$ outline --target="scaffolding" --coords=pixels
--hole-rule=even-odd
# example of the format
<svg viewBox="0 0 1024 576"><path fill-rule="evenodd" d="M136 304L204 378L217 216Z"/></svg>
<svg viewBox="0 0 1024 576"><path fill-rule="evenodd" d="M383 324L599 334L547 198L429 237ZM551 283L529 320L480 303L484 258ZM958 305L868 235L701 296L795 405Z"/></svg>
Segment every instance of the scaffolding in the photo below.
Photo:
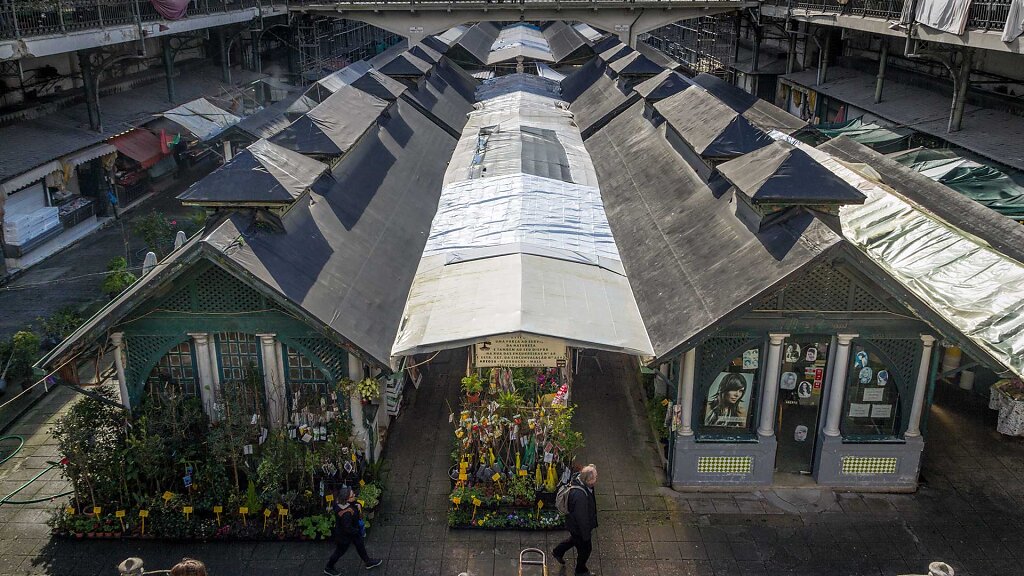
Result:
<svg viewBox="0 0 1024 576"><path fill-rule="evenodd" d="M733 15L717 15L684 20L656 29L643 37L643 41L660 50L689 68L695 73L705 72L724 77L734 62L736 35Z"/></svg>
<svg viewBox="0 0 1024 576"><path fill-rule="evenodd" d="M384 48L398 41L399 37L394 34L362 22L325 16L306 16L298 19L295 30L299 59L300 80L303 85L311 83L356 61L372 56Z"/></svg>

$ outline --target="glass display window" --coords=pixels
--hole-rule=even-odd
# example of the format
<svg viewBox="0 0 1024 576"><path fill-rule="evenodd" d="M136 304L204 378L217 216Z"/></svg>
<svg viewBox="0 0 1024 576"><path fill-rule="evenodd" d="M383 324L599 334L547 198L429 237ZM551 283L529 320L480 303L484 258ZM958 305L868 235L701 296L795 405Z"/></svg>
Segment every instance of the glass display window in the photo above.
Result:
<svg viewBox="0 0 1024 576"><path fill-rule="evenodd" d="M723 434L749 432L754 425L755 399L755 387L759 381L761 349L759 345L743 351L730 360L722 369L715 374L704 396L700 420L702 432Z"/></svg>
<svg viewBox="0 0 1024 576"><path fill-rule="evenodd" d="M855 341L851 347L851 358L847 380L847 386L840 432L845 436L898 436L900 428L900 404L901 400L896 378L897 371L874 351Z"/></svg>

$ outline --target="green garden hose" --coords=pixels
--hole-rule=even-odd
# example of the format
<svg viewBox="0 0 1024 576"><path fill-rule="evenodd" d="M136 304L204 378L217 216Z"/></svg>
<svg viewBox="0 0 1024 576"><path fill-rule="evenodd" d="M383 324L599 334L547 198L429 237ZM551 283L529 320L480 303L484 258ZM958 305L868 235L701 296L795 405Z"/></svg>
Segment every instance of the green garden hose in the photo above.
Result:
<svg viewBox="0 0 1024 576"><path fill-rule="evenodd" d="M53 496L35 499L25 500L10 500L16 495L42 476L51 470L61 465L59 462L48 462L49 467L43 470L12 492L0 499L0 506L6 504L25 505L52 501L57 498L73 494L75 491L67 491ZM0 451L0 465L5 463L19 453L25 443L24 437L16 435L10 435L8 436L0 436L0 443L12 439L18 441L18 446L8 454L4 454Z"/></svg>

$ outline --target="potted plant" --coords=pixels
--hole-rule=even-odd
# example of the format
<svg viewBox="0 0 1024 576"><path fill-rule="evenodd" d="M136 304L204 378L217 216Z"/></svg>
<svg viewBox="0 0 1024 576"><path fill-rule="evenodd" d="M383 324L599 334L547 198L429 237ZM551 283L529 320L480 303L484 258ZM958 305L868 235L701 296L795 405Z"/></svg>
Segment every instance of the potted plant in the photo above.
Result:
<svg viewBox="0 0 1024 576"><path fill-rule="evenodd" d="M474 404L479 401L483 386L480 378L475 372L461 379L461 386L466 395L467 403Z"/></svg>
<svg viewBox="0 0 1024 576"><path fill-rule="evenodd" d="M372 378L366 378L358 383L357 390L364 404L365 404L380 397L380 387L378 382Z"/></svg>

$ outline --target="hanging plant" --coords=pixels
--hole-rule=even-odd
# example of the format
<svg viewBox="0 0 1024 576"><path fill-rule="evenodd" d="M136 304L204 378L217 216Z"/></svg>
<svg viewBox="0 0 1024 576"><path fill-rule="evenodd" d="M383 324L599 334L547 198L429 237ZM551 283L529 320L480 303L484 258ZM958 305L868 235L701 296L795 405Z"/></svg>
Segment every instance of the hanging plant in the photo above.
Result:
<svg viewBox="0 0 1024 576"><path fill-rule="evenodd" d="M357 391L358 383L350 378L345 377L338 380L338 388L339 392L345 396L349 396Z"/></svg>
<svg viewBox="0 0 1024 576"><path fill-rule="evenodd" d="M357 388L359 394L363 401L366 402L379 398L380 394L380 389L379 384L374 378L366 378L358 383Z"/></svg>

